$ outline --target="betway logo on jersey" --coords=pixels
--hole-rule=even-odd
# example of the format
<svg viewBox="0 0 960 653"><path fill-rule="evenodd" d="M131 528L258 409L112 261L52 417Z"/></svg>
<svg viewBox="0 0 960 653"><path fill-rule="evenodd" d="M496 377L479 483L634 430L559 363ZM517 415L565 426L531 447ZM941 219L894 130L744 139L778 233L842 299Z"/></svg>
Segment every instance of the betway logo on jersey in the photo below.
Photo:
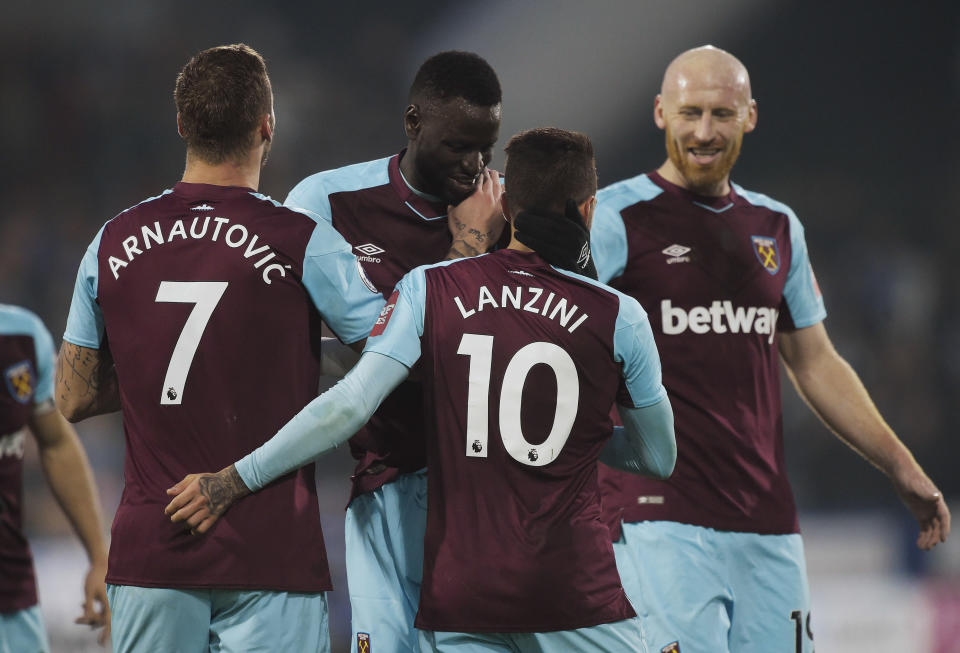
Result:
<svg viewBox="0 0 960 653"><path fill-rule="evenodd" d="M674 307L669 299L663 299L661 303L661 316L662 330L665 335L679 335L689 330L697 334L715 333L719 334L734 333L770 335L768 341L772 345L779 311L771 307L734 307L731 301L714 300L709 306L695 306L687 310L680 307Z"/></svg>

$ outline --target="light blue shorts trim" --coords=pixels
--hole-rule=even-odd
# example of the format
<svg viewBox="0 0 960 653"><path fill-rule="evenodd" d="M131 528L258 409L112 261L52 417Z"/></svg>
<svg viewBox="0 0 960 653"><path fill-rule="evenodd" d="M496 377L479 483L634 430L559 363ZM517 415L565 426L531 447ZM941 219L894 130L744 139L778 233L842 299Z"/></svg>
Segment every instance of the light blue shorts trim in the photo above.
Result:
<svg viewBox="0 0 960 653"><path fill-rule="evenodd" d="M598 653L614 652L621 653L647 653L648 649L640 618L634 618L580 629L537 633L467 633L428 631L420 631L420 650L424 653L555 653L561 652Z"/></svg>
<svg viewBox="0 0 960 653"><path fill-rule="evenodd" d="M0 653L49 653L50 649L39 604L35 606L11 613L0 613Z"/></svg>
<svg viewBox="0 0 960 653"><path fill-rule="evenodd" d="M200 652L259 652L296 651L330 653L330 642L326 593L307 594L267 591L212 590L189 590L118 585L106 585L112 613L112 637L114 653Z"/></svg>
<svg viewBox="0 0 960 653"><path fill-rule="evenodd" d="M813 642L810 627L810 599L802 541L799 534L779 535L727 532L672 522L623 523L623 536L613 545L623 586L642 621L651 652L669 651L671 643L678 642L681 653L813 653Z"/></svg>
<svg viewBox="0 0 960 653"><path fill-rule="evenodd" d="M401 475L395 481L355 498L348 507L345 522L345 559L352 614L351 653L358 653L358 639L364 641L374 653L407 653L419 651L417 635L413 625L418 607L423 568L423 551L426 522L427 481L425 469L414 473Z"/></svg>

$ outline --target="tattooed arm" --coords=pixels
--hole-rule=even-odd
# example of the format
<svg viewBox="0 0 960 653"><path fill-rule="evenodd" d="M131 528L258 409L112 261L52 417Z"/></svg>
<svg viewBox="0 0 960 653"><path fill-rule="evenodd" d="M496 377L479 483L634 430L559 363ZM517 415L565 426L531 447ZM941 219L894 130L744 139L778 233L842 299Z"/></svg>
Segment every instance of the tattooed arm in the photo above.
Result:
<svg viewBox="0 0 960 653"><path fill-rule="evenodd" d="M93 349L77 345L64 341L60 350L56 366L55 393L57 407L70 422L76 422L92 416L116 411L120 409L120 402L115 369L109 349L106 345L101 349Z"/></svg>
<svg viewBox="0 0 960 653"><path fill-rule="evenodd" d="M168 504L164 511L174 523L186 520L186 524L194 534L205 534L223 513L238 499L250 493L250 489L245 485L233 464L215 474L190 474L167 491L167 495L176 495L175 499Z"/></svg>
<svg viewBox="0 0 960 653"><path fill-rule="evenodd" d="M502 184L496 171L487 169L481 174L473 194L456 206L448 208L448 223L452 237L451 247L445 259L449 260L479 255L485 252L496 243L506 223L501 207Z"/></svg>

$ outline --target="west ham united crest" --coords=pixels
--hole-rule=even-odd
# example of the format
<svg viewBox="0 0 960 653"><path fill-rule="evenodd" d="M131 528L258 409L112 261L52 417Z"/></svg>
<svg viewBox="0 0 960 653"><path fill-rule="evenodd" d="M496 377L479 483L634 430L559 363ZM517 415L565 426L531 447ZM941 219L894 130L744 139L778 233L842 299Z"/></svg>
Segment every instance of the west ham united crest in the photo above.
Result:
<svg viewBox="0 0 960 653"><path fill-rule="evenodd" d="M780 264L779 252L777 242L775 238L760 236L752 236L752 242L754 251L762 266L772 275L776 274L779 270Z"/></svg>
<svg viewBox="0 0 960 653"><path fill-rule="evenodd" d="M28 360L24 360L7 367L4 371L4 377L8 390L13 398L20 403L25 404L29 402L33 396L35 385L35 376L32 363Z"/></svg>
<svg viewBox="0 0 960 653"><path fill-rule="evenodd" d="M661 653L680 653L680 646L678 641L675 641L665 646L661 649Z"/></svg>
<svg viewBox="0 0 960 653"><path fill-rule="evenodd" d="M370 634L362 632L357 632L356 639L357 637L357 649L358 653L371 653Z"/></svg>

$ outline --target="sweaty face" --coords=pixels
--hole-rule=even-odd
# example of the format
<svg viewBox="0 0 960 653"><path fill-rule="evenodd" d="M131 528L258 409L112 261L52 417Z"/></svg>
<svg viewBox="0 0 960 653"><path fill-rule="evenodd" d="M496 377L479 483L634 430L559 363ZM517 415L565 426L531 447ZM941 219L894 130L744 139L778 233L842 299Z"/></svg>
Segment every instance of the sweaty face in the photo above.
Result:
<svg viewBox="0 0 960 653"><path fill-rule="evenodd" d="M492 158L492 151L498 137L501 113L499 104L487 107L471 105L459 97L422 108L420 115L419 131L409 139L407 155L412 157L415 179L408 179L413 186L423 192L440 197L450 204L457 204L473 192L474 183Z"/></svg>
<svg viewBox="0 0 960 653"><path fill-rule="evenodd" d="M729 192L728 181L730 172L739 155L743 135L752 125L751 105L749 99L735 89L721 86L713 87L691 84L663 98L662 107L668 157L686 188L703 195L718 196Z"/></svg>

